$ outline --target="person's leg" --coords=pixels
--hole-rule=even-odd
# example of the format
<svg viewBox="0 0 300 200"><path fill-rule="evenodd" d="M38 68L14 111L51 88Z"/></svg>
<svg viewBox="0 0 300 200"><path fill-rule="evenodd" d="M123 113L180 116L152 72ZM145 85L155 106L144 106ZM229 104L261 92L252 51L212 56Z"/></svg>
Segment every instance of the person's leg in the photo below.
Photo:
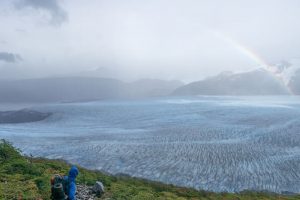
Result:
<svg viewBox="0 0 300 200"><path fill-rule="evenodd" d="M76 195L75 197L76 191L76 186L75 182L70 182L69 195L68 196L69 200L76 200Z"/></svg>

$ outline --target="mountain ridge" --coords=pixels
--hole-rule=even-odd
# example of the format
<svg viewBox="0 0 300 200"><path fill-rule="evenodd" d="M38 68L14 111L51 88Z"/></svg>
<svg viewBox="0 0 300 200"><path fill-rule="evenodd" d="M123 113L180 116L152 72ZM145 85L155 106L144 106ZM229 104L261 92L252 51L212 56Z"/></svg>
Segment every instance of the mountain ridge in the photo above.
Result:
<svg viewBox="0 0 300 200"><path fill-rule="evenodd" d="M285 86L281 81L277 79L271 74L267 71L263 69L258 69L249 72L237 73L220 73L220 74L200 81L196 81L175 89L172 95L209 95L287 95L289 94Z"/></svg>
<svg viewBox="0 0 300 200"><path fill-rule="evenodd" d="M183 84L179 81L168 81L152 79L145 79L138 82L133 82L129 83L115 79L109 78L85 77L75 77L61 77L43 78L33 79L11 80L0 80L0 102L8 102L12 103L21 102L61 102L84 101L88 101L108 99L146 98L148 97L165 96L169 95L174 89Z"/></svg>

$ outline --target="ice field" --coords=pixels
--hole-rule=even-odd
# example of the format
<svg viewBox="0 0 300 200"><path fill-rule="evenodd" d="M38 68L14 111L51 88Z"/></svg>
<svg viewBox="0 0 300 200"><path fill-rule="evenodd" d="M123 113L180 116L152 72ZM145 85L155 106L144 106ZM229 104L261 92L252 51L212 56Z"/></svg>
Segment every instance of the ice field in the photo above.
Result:
<svg viewBox="0 0 300 200"><path fill-rule="evenodd" d="M33 110L52 112L52 116L43 121L31 123L15 124L0 124L0 138L6 138L22 150L25 154L53 158L62 158L71 162L93 169L98 169L115 174L124 173L133 176L201 189L216 191L266 190L280 193L287 191L300 193L300 98L291 96L281 97L196 97L164 98L134 101L121 101L54 104L34 106Z"/></svg>

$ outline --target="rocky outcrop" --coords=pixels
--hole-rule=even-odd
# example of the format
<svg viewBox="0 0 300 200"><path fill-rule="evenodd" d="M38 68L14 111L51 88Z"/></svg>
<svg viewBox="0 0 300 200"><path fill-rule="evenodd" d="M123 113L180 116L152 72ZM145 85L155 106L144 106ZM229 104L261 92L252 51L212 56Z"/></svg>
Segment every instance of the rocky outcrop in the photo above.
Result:
<svg viewBox="0 0 300 200"><path fill-rule="evenodd" d="M92 189L94 193L98 196L101 196L104 192L104 185L101 183L103 182L97 181L93 187Z"/></svg>
<svg viewBox="0 0 300 200"><path fill-rule="evenodd" d="M94 186L80 185L79 183L77 186L77 191L76 196L77 200L93 200L98 198L96 197L100 197L104 192L104 188L103 184L99 181L97 181Z"/></svg>
<svg viewBox="0 0 300 200"><path fill-rule="evenodd" d="M4 111L0 112L0 124L7 123L20 123L33 122L40 121L45 119L51 115L51 113L44 113L36 111L25 109L21 110L15 111Z"/></svg>
<svg viewBox="0 0 300 200"><path fill-rule="evenodd" d="M96 199L96 193L95 195L92 191L92 187L85 185L77 185L77 189L76 198L78 200L92 200Z"/></svg>

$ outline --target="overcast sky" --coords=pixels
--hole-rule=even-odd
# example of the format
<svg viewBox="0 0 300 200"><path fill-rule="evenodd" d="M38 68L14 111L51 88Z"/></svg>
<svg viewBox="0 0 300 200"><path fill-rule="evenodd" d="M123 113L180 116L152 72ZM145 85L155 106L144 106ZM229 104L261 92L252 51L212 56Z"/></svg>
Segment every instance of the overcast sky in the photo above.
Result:
<svg viewBox="0 0 300 200"><path fill-rule="evenodd" d="M251 50L268 62L275 62L300 57L300 0L294 0L190 0L42 0L0 0L0 78L23 78L81 74L95 74L129 80L144 78L177 79L188 81L198 80L225 71L246 71L257 68L259 64L234 46L229 40Z"/></svg>

